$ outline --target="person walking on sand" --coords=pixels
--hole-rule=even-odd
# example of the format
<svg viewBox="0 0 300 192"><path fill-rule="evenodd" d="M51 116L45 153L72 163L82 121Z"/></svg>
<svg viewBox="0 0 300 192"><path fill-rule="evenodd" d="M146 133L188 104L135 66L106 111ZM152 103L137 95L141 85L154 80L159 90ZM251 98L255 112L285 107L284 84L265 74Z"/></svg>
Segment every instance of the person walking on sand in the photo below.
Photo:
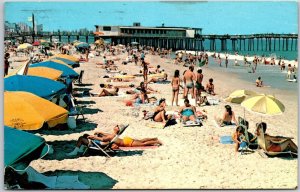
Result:
<svg viewBox="0 0 300 192"><path fill-rule="evenodd" d="M194 71L194 66L191 66L190 65L189 70L187 70L184 74L183 80L185 85L184 94L184 98L188 98L188 92L191 91L192 98L194 98L194 85L193 80L197 79L196 78L195 75L193 71Z"/></svg>
<svg viewBox="0 0 300 192"><path fill-rule="evenodd" d="M4 76L8 75L8 71L10 66L8 59L10 58L10 54L9 53L5 53L4 60Z"/></svg>
<svg viewBox="0 0 300 192"><path fill-rule="evenodd" d="M225 66L227 69L228 63L228 56L226 54L225 62Z"/></svg>
<svg viewBox="0 0 300 192"><path fill-rule="evenodd" d="M174 76L171 82L172 90L172 105L173 107L174 97L175 99L176 106L180 106L178 104L178 97L180 85L180 80L181 82L179 75L179 73L180 75L179 70L175 70L174 75Z"/></svg>

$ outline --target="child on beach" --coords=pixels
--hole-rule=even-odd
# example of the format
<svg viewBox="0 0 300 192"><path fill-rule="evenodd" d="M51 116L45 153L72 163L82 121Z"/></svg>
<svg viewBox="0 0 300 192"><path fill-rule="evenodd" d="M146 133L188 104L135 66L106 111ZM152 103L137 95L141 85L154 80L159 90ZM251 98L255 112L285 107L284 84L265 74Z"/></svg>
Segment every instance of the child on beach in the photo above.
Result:
<svg viewBox="0 0 300 192"><path fill-rule="evenodd" d="M181 81L179 77L179 70L175 70L174 75L174 76L171 82L172 90L172 105L173 107L174 97L175 99L176 106L180 106L178 104L178 96L179 92L180 82Z"/></svg>
<svg viewBox="0 0 300 192"><path fill-rule="evenodd" d="M256 79L256 86L259 87L263 87L263 80L262 82L261 77L258 77L257 81Z"/></svg>
<svg viewBox="0 0 300 192"><path fill-rule="evenodd" d="M238 152L239 148L242 147L243 147L243 148L247 146L246 143L245 137L244 135L244 131L243 127L239 126L238 126L232 136L232 140L236 143L235 148L235 152Z"/></svg>
<svg viewBox="0 0 300 192"><path fill-rule="evenodd" d="M213 79L211 78L210 77L209 81L206 86L206 91L207 93L212 95L216 95L214 92L214 88Z"/></svg>

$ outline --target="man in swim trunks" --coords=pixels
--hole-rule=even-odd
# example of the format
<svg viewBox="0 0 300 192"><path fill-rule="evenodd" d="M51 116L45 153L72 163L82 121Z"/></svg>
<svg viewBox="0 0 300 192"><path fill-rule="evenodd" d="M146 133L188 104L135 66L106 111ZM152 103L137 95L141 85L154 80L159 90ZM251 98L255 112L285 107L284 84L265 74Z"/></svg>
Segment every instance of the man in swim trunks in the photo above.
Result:
<svg viewBox="0 0 300 192"><path fill-rule="evenodd" d="M196 78L196 77L193 71L194 70L194 66L190 66L188 70L184 73L183 80L185 84L184 97L184 98L188 98L188 93L191 89L191 93L193 99L194 97L194 85L193 80L197 79Z"/></svg>
<svg viewBox="0 0 300 192"><path fill-rule="evenodd" d="M198 69L197 74L195 88L196 88L195 91L195 104L196 106L198 101L201 97L201 92L203 89L202 82L203 78L202 69Z"/></svg>
<svg viewBox="0 0 300 192"><path fill-rule="evenodd" d="M76 147L73 151L67 154L67 156L74 156L78 154L78 153L82 153L84 149L84 146L89 146L94 145L93 142L97 144L97 145L101 147L105 146L111 142L115 137L115 136L119 134L120 128L124 125L118 126L118 125L113 128L113 133L106 133L101 131L93 133L95 134L93 135L88 135L86 134L80 137L79 138L77 142ZM112 146L112 149L116 149L120 147L132 147L149 146L153 146L162 145L161 141L158 140L158 138L153 138L135 139L128 137L124 137L123 139L117 138Z"/></svg>

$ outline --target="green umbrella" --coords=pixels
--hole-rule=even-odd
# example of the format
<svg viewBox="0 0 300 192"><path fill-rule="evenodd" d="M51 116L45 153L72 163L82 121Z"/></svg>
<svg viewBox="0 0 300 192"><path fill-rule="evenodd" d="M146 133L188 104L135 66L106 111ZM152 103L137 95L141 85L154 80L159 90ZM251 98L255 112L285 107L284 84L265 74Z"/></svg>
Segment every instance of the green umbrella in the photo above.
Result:
<svg viewBox="0 0 300 192"><path fill-rule="evenodd" d="M18 171L22 171L26 169L32 160L44 157L50 149L49 144L48 146L43 138L35 135L24 131L22 131L5 126L4 127L4 159L5 167L11 167Z"/></svg>

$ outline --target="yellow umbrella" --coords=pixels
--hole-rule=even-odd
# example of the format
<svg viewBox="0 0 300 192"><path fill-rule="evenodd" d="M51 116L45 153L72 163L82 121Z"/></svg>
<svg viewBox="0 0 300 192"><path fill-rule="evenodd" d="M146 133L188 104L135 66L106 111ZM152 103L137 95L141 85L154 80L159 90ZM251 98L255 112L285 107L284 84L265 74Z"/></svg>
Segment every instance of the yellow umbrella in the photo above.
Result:
<svg viewBox="0 0 300 192"><path fill-rule="evenodd" d="M257 95L257 93L253 91L247 90L237 90L233 92L228 96L230 97L225 98L225 101L233 103L235 103L239 104L243 102L247 96L252 96Z"/></svg>
<svg viewBox="0 0 300 192"><path fill-rule="evenodd" d="M270 115L277 115L282 114L285 110L285 108L283 104L278 100L274 97L270 95L261 94L249 98L241 103L241 106L250 111L261 114Z"/></svg>
<svg viewBox="0 0 300 192"><path fill-rule="evenodd" d="M37 130L41 128L45 122L49 127L53 127L58 124L62 124L67 122L68 115L68 111L61 107L47 100L28 92L14 91L16 92L4 92L4 125L22 130Z"/></svg>
<svg viewBox="0 0 300 192"><path fill-rule="evenodd" d="M52 57L57 57L64 58L70 60L74 62L79 62L79 59L73 56L64 54L57 54Z"/></svg>
<svg viewBox="0 0 300 192"><path fill-rule="evenodd" d="M104 43L103 39L99 39L95 41L95 44L99 44L100 45L104 44Z"/></svg>
<svg viewBox="0 0 300 192"><path fill-rule="evenodd" d="M32 47L32 45L28 43L25 43L20 45L16 48L19 49L26 49Z"/></svg>
<svg viewBox="0 0 300 192"><path fill-rule="evenodd" d="M156 73L158 74L153 74L147 76L150 78L164 78L165 77L165 73Z"/></svg>
<svg viewBox="0 0 300 192"><path fill-rule="evenodd" d="M70 66L68 64L61 60L55 59L51 59L50 57L49 61L51 61L61 64L67 65Z"/></svg>
<svg viewBox="0 0 300 192"><path fill-rule="evenodd" d="M46 40L42 39L41 38L40 43L47 42Z"/></svg>
<svg viewBox="0 0 300 192"><path fill-rule="evenodd" d="M60 77L63 72L59 70L54 69L46 67L31 67L33 68L28 68L27 76L28 75L44 77L49 79L56 80Z"/></svg>

